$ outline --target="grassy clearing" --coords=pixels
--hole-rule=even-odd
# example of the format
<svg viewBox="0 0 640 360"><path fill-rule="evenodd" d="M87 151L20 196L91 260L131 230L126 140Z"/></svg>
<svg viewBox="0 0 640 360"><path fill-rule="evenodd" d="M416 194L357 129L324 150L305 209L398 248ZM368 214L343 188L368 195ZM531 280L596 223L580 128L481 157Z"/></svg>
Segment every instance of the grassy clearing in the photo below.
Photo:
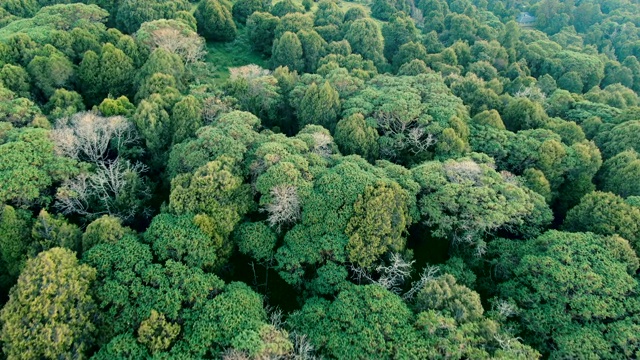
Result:
<svg viewBox="0 0 640 360"><path fill-rule="evenodd" d="M207 43L207 49L208 53L205 58L208 63L212 64L215 68L213 75L214 82L219 83L223 83L229 76L229 68L242 66L250 64L255 64L263 67L267 66L266 61L261 55L253 51L247 35L245 27L241 26L238 29L238 34L236 40L227 43L215 42L211 42Z"/></svg>

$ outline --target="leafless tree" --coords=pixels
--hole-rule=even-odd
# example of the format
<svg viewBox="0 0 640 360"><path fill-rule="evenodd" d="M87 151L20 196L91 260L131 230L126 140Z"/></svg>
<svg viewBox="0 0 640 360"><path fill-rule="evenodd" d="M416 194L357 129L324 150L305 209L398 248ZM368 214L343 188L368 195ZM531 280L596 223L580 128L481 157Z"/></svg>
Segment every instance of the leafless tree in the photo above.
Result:
<svg viewBox="0 0 640 360"><path fill-rule="evenodd" d="M126 221L134 217L139 209L135 208L121 209L115 209L114 202L118 195L128 186L133 175L138 176L147 170L146 166L140 163L132 164L127 161L117 159L112 161L102 161L97 164L95 172L91 173L82 173L76 177L64 182L57 192L55 205L63 214L70 214L74 213L85 216L99 216L105 214L114 215ZM96 202L100 205L95 207Z"/></svg>
<svg viewBox="0 0 640 360"><path fill-rule="evenodd" d="M290 337L293 343L293 351L290 357L291 360L314 360L317 358L314 354L314 350L313 346L309 341L306 335L300 335L296 333L292 333Z"/></svg>
<svg viewBox="0 0 640 360"><path fill-rule="evenodd" d="M427 265L423 270L422 275L421 273L420 279L412 283L410 290L403 295L403 299L407 300L411 300L416 293L422 289L423 289L426 283L435 279L435 275L439 272L439 267L430 265Z"/></svg>
<svg viewBox="0 0 640 360"><path fill-rule="evenodd" d="M212 96L204 99L203 105L202 115L206 125L211 124L216 120L219 115L229 112L231 110L231 106L224 101L217 97Z"/></svg>
<svg viewBox="0 0 640 360"><path fill-rule="evenodd" d="M410 147L410 151L416 154L427 151L430 147L434 145L437 141L434 136L430 133L426 133L425 129L421 127L414 127L408 131L407 136L407 142Z"/></svg>
<svg viewBox="0 0 640 360"><path fill-rule="evenodd" d="M240 78L250 80L270 75L271 71L267 69L261 68L260 66L253 64L249 64L241 67L229 68L230 80L236 80Z"/></svg>
<svg viewBox="0 0 640 360"><path fill-rule="evenodd" d="M323 157L327 157L332 154L331 145L334 142L331 136L325 133L320 132L312 133L312 137L314 141L313 152Z"/></svg>
<svg viewBox="0 0 640 360"><path fill-rule="evenodd" d="M471 160L465 160L459 161L449 162L444 165L444 170L447 177L450 182L457 183L463 182L470 181L478 185L482 185L482 177L483 171L481 166L475 162Z"/></svg>
<svg viewBox="0 0 640 360"><path fill-rule="evenodd" d="M522 88L514 94L514 97L519 98L527 98L533 101L543 103L546 101L546 96L539 87L535 86L530 86Z"/></svg>
<svg viewBox="0 0 640 360"><path fill-rule="evenodd" d="M365 269L351 265L351 269L354 275L353 276L359 283L364 279L371 283L378 285L394 293L398 294L402 291L401 287L412 272L412 266L415 261L406 262L399 253L392 253L390 259L390 265L379 265L375 270L379 277L376 279Z"/></svg>
<svg viewBox="0 0 640 360"><path fill-rule="evenodd" d="M185 64L192 64L200 61L206 53L204 46L205 42L203 38L193 31L185 31L170 27L162 27L152 31L151 36L152 41L151 46L152 51L157 48L162 48L181 57Z"/></svg>
<svg viewBox="0 0 640 360"><path fill-rule="evenodd" d="M399 113L392 111L381 111L375 112L374 116L377 122L378 126L382 131L384 135L390 137L394 141L381 149L382 154L390 158L397 156L397 152L401 151L407 148L414 154L425 152L431 147L437 143L437 140L433 134L427 132L424 126L418 122L417 114L412 114L407 111Z"/></svg>
<svg viewBox="0 0 640 360"><path fill-rule="evenodd" d="M138 139L133 125L125 118L121 116L105 117L100 116L92 112L82 112L76 114L69 118L60 118L56 124L55 129L51 132L51 136L54 142L56 152L61 155L80 160L85 160L90 162L96 164L105 160L107 155L110 144L114 144L118 151L125 146L133 143Z"/></svg>
<svg viewBox="0 0 640 360"><path fill-rule="evenodd" d="M279 232L282 225L293 223L299 219L301 214L301 206L299 197L295 185L277 185L271 189L270 194L273 200L263 208L268 214L268 218L267 220L270 226L276 226Z"/></svg>

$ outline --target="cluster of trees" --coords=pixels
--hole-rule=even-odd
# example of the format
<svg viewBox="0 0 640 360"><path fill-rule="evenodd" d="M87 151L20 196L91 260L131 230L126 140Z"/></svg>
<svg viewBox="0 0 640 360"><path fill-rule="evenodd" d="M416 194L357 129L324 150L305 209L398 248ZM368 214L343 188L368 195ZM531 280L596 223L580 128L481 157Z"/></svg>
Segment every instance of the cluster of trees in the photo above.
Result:
<svg viewBox="0 0 640 360"><path fill-rule="evenodd" d="M374 0L368 6L332 1L184 0L7 0L0 7L0 358L189 359L356 359L379 358L437 359L634 358L640 356L640 257L640 97L640 32L635 30L640 6L629 0L586 1ZM253 64L221 70L205 61L206 45L233 41L264 60L263 67ZM537 18L534 27L522 27L514 20L523 8Z"/></svg>

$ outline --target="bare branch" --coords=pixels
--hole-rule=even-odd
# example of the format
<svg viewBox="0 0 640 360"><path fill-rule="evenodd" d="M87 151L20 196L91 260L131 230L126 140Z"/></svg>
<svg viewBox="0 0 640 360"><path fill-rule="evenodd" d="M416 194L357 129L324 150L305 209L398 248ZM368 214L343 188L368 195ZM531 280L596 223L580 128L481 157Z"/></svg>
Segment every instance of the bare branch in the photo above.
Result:
<svg viewBox="0 0 640 360"><path fill-rule="evenodd" d="M279 232L282 225L292 223L298 220L301 214L301 206L299 197L297 193L297 188L292 185L279 185L272 188L270 192L272 199L270 203L265 206L262 210L268 212L268 218L267 220L270 226L276 226Z"/></svg>
<svg viewBox="0 0 640 360"><path fill-rule="evenodd" d="M440 271L438 266L427 265L423 270L423 272L420 277L420 279L412 283L410 290L403 295L403 300L411 300L416 293L422 289L423 289L426 283L435 279L435 275Z"/></svg>
<svg viewBox="0 0 640 360"><path fill-rule="evenodd" d="M206 53L204 46L204 39L199 36L194 32L185 32L174 28L166 27L165 27L154 30L151 34L153 43L151 47L152 51L157 48L162 48L181 57L185 64L191 64L200 61Z"/></svg>
<svg viewBox="0 0 640 360"><path fill-rule="evenodd" d="M113 161L98 162L96 172L89 174L83 173L74 178L64 182L57 192L55 206L64 214L76 213L85 216L97 216L105 214L117 216L126 221L134 217L139 209L135 207L124 209L116 209L113 204L117 197L129 184L132 172L138 175L148 170L144 164L138 163L133 165L129 162L117 159Z"/></svg>
<svg viewBox="0 0 640 360"><path fill-rule="evenodd" d="M58 154L80 160L86 160L92 163L96 164L106 159L110 143L113 141L115 146L119 150L124 146L131 144L138 139L133 126L127 119L121 116L107 117L102 117L92 112L82 112L74 115L70 118L65 118L59 119L51 135L55 145L55 150Z"/></svg>

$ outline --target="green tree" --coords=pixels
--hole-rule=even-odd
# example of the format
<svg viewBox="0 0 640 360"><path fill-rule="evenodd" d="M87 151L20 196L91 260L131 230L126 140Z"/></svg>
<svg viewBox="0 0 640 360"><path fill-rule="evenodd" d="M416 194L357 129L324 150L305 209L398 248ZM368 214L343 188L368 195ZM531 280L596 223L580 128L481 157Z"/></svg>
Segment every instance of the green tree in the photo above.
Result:
<svg viewBox="0 0 640 360"><path fill-rule="evenodd" d="M27 261L15 287L11 291L9 300L0 313L0 318L3 322L2 335L4 353L11 358L31 359L48 358L73 358L82 359L93 344L93 334L95 327L92 321L96 308L89 292L89 288L96 275L96 271L89 266L79 264L73 252L60 248L53 248L40 254L36 257Z"/></svg>
<svg viewBox="0 0 640 360"><path fill-rule="evenodd" d="M214 161L209 162L199 168L192 174L182 174L175 177L171 183L170 208L179 215L188 214L194 214L194 223L200 227L204 233L214 239L214 243L221 247L240 219L252 208L252 200L250 194L250 189L247 184L243 184L242 177L236 175L236 170L231 159L223 156Z"/></svg>
<svg viewBox="0 0 640 360"><path fill-rule="evenodd" d="M305 125L312 124L320 125L331 131L335 128L340 110L340 103L339 94L326 80L322 86L318 86L314 83L307 88L301 101L300 106L297 110L297 114L300 128L304 127Z"/></svg>
<svg viewBox="0 0 640 360"><path fill-rule="evenodd" d="M237 32L237 30L230 11L226 3L223 3L218 0L206 0L201 2L200 2L194 14L197 21L200 32L207 40L214 41L231 41L235 39Z"/></svg>
<svg viewBox="0 0 640 360"><path fill-rule="evenodd" d="M297 34L302 46L305 65L305 72L314 73L317 68L319 60L325 55L327 44L325 40L316 32L312 30L311 31L301 30Z"/></svg>
<svg viewBox="0 0 640 360"><path fill-rule="evenodd" d="M576 72L572 71L564 74L558 79L558 86L563 89L570 91L570 92L579 94L583 92L584 85L581 76Z"/></svg>
<svg viewBox="0 0 640 360"><path fill-rule="evenodd" d="M100 56L100 73L101 79L99 83L103 88L107 89L109 94L113 96L129 95L131 92L130 90L134 76L134 69L133 60L122 51L111 44L108 43L103 46Z"/></svg>
<svg viewBox="0 0 640 360"><path fill-rule="evenodd" d="M49 136L49 132L43 129L27 128L8 131L6 142L0 146L0 156L3 160L0 164L0 180L3 184L0 193L0 201L7 203L25 204L36 203L47 203L52 200L47 196L43 196L48 188L58 182L65 180L78 173L76 162L68 158L57 156L54 152L54 145Z"/></svg>
<svg viewBox="0 0 640 360"><path fill-rule="evenodd" d="M43 209L35 220L31 232L31 236L33 241L30 247L30 255L34 256L39 253L55 247L65 248L74 251L79 250L82 233L76 225L70 224L61 216L50 215L47 211Z"/></svg>
<svg viewBox="0 0 640 360"><path fill-rule="evenodd" d="M541 104L532 101L526 98L518 98L509 102L502 115L502 118L507 129L514 131L539 128L544 127L548 121L548 117Z"/></svg>
<svg viewBox="0 0 640 360"><path fill-rule="evenodd" d="M154 310L151 310L151 314L149 318L143 321L138 329L138 341L149 349L151 354L168 349L172 343L180 333L180 324L173 324L167 321L164 315Z"/></svg>
<svg viewBox="0 0 640 360"><path fill-rule="evenodd" d="M193 222L194 218L190 215L177 216L169 214L160 214L155 217L144 235L144 241L149 244L160 261L165 261L170 259L183 262L189 267L200 268L206 271L216 270L223 266L231 252L231 243L222 242L220 237L214 238L207 235Z"/></svg>
<svg viewBox="0 0 640 360"><path fill-rule="evenodd" d="M30 232L31 224L31 215L26 211L19 209L15 209L8 205L4 205L0 214L0 268L2 271L0 277L0 290L4 296L18 277L24 265L28 249L31 242Z"/></svg>
<svg viewBox="0 0 640 360"><path fill-rule="evenodd" d="M247 18L246 25L246 30L253 50L270 56L272 49L275 36L275 30L279 23L279 18L268 13L264 12L255 12Z"/></svg>
<svg viewBox="0 0 640 360"><path fill-rule="evenodd" d="M360 195L354 204L354 214L349 221L345 232L349 239L347 250L350 261L364 268L370 268L379 257L389 251L398 252L404 250L405 242L403 236L409 225L413 222L407 206L409 194L397 184L387 185L383 183L379 183L374 186L369 186L365 189L364 194Z"/></svg>
<svg viewBox="0 0 640 360"><path fill-rule="evenodd" d="M379 151L378 140L379 136L376 128L366 123L364 115L357 113L338 121L336 126L335 135L335 139L336 143L342 152L347 155L356 154L372 162L379 158Z"/></svg>
<svg viewBox="0 0 640 360"><path fill-rule="evenodd" d="M74 71L72 62L63 54L50 45L45 45L46 55L37 55L31 60L27 66L27 70L34 85L37 89L41 91L42 96L47 99L52 96L56 88L69 86Z"/></svg>
<svg viewBox="0 0 640 360"><path fill-rule="evenodd" d="M395 69L400 69L401 65L407 64L415 60L421 61L424 65L424 69L414 75L428 72L425 62L428 56L426 50L422 44L414 42L409 42L400 46L398 50L393 59L393 64Z"/></svg>
<svg viewBox="0 0 640 360"><path fill-rule="evenodd" d="M273 44L271 61L272 61L274 67L281 66L285 66L294 71L302 72L304 68L304 63L302 43L300 41L297 35L291 32L287 31L278 39L274 40Z"/></svg>
<svg viewBox="0 0 640 360"><path fill-rule="evenodd" d="M518 243L505 239L496 240L489 244L488 256L497 258L492 261L492 278L499 281L496 294L502 299L513 299L518 309L507 325L515 326L525 341L540 350L543 355L553 358L580 358L592 356L607 357L628 357L633 351L624 335L638 326L633 319L638 303L636 292L638 284L634 276L638 266L638 258L627 241L617 236L606 237L589 233L570 233L550 231L534 239Z"/></svg>
<svg viewBox="0 0 640 360"><path fill-rule="evenodd" d="M130 117L135 113L136 107L130 102L128 98L124 96L121 96L116 99L107 98L102 101L98 107L99 111L103 115L107 117L116 116L121 116Z"/></svg>
<svg viewBox="0 0 640 360"><path fill-rule="evenodd" d="M620 153L604 162L597 177L598 183L603 191L612 192L624 198L631 196L636 196L640 195L640 184L635 180L640 174L640 156L633 150L628 150Z"/></svg>
<svg viewBox="0 0 640 360"><path fill-rule="evenodd" d="M364 59L373 61L378 68L384 67L385 63L383 51L384 45L384 41L380 29L375 21L369 18L364 18L353 21L349 26L345 34L345 38L349 43L354 53L362 55Z"/></svg>
<svg viewBox="0 0 640 360"><path fill-rule="evenodd" d="M307 335L320 352L333 358L348 359L377 358L382 359L392 359L398 353L398 349L403 342L411 340L410 334L411 330L409 325L412 315L410 310L400 297L376 285L354 286L340 293L333 303L321 298L313 298L307 301L302 309L292 314L288 321L293 329Z"/></svg>
<svg viewBox="0 0 640 360"><path fill-rule="evenodd" d="M239 0L233 4L232 11L233 18L237 20L240 24L246 24L247 18L255 12L268 10L264 6L264 1L260 0Z"/></svg>
<svg viewBox="0 0 640 360"><path fill-rule="evenodd" d="M12 91L21 97L30 97L30 90L29 75L25 69L19 66L14 65L10 64L5 64L0 70L0 83L6 88Z"/></svg>
<svg viewBox="0 0 640 360"><path fill-rule="evenodd" d="M486 162L487 158L483 156L485 160L468 158L438 162L427 162L411 170L421 187L422 196L418 201L423 221L433 228L432 236L449 238L453 244L464 243L482 245L483 235L501 229L508 229L516 234L535 235L552 220L552 214L541 195L517 184L512 174L495 172ZM481 245L477 251L483 250Z"/></svg>
<svg viewBox="0 0 640 360"><path fill-rule="evenodd" d="M145 144L154 160L154 166L160 167L165 160L164 158L171 142L171 120L170 116L163 106L161 96L157 94L153 94L148 100L142 100L138 106L133 116L133 120L139 132L145 140Z"/></svg>
<svg viewBox="0 0 640 360"><path fill-rule="evenodd" d="M111 244L116 243L126 235L132 232L129 228L122 226L122 220L114 216L105 215L90 223L82 236L82 251L86 252L94 246L104 243Z"/></svg>
<svg viewBox="0 0 640 360"><path fill-rule="evenodd" d="M382 35L384 39L384 57L390 62L393 60L402 45L411 42L419 42L419 31L415 26L413 20L402 11L391 16L390 20L382 25Z"/></svg>
<svg viewBox="0 0 640 360"><path fill-rule="evenodd" d="M284 0L278 2L271 8L270 12L275 16L281 18L288 14L295 13L304 13L304 8L297 3L291 0Z"/></svg>
<svg viewBox="0 0 640 360"><path fill-rule="evenodd" d="M45 108L51 119L58 119L64 117L69 117L74 114L86 110L81 95L73 91L69 91L65 89L56 89L46 105Z"/></svg>
<svg viewBox="0 0 640 360"><path fill-rule="evenodd" d="M197 130L203 125L202 112L202 107L199 101L195 97L190 95L183 98L173 106L171 117L172 133L172 143L176 144L194 136Z"/></svg>
<svg viewBox="0 0 640 360"><path fill-rule="evenodd" d="M268 263L272 260L275 254L275 249L278 239L276 233L268 225L263 222L247 222L247 223L240 224L234 233L234 238L241 253L248 255L257 260Z"/></svg>
<svg viewBox="0 0 640 360"><path fill-rule="evenodd" d="M640 223L640 208L630 205L622 198L612 193L598 192L597 191L586 195L581 199L579 204L571 209L567 214L563 224L563 228L568 231L577 232L592 232L596 234L607 236L618 235L629 241L634 249L640 249L640 230L638 227Z"/></svg>
<svg viewBox="0 0 640 360"><path fill-rule="evenodd" d="M640 128L640 120L634 120L632 121L627 121L615 126L609 130L605 129L597 133L594 140L602 150L603 156L606 158L610 158L622 152L629 150L640 151L640 142L637 137L633 136Z"/></svg>
<svg viewBox="0 0 640 360"><path fill-rule="evenodd" d="M97 53L90 49L89 51L85 52L80 63L76 74L78 78L78 85L82 94L89 105L97 104L104 98L103 94L105 89L102 86L102 77L99 72L100 66L100 59Z"/></svg>
<svg viewBox="0 0 640 360"><path fill-rule="evenodd" d="M136 78L140 86L138 93L144 93L141 88L143 88L148 80L156 74L160 73L161 74L170 75L178 82L175 86L181 88L182 81L185 74L185 67L183 62L179 55L170 52L162 48L158 48L151 53L151 54L139 71Z"/></svg>

